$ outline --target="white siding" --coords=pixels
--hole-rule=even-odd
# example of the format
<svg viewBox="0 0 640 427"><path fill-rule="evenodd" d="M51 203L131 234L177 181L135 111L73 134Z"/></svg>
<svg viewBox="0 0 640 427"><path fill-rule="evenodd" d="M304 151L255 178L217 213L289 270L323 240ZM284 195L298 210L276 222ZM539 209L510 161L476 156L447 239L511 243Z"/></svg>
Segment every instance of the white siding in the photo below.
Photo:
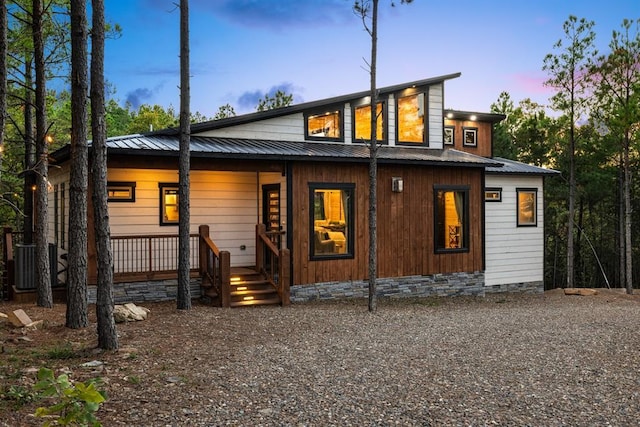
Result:
<svg viewBox="0 0 640 427"><path fill-rule="evenodd" d="M486 237L485 241L486 259L485 285L488 286L544 280L543 259L544 252L543 177L538 177L503 175L486 175L485 186L502 188L502 202L485 202L485 210ZM537 188L537 227L517 227L516 188Z"/></svg>
<svg viewBox="0 0 640 427"><path fill-rule="evenodd" d="M209 225L211 238L221 250L230 251L232 265L253 265L255 261L255 227L259 213L258 207L261 196L258 192L258 178L256 172L231 172L191 171L190 207L191 217L191 233L197 233L199 224ZM118 202L109 202L111 232L113 236L138 235L178 234L177 226L159 226L160 200L158 183L178 183L177 171L171 170L110 169L108 177L109 181L136 181L136 199L134 203ZM240 249L243 244L245 249Z"/></svg>
<svg viewBox="0 0 640 427"><path fill-rule="evenodd" d="M396 142L396 103L395 98L392 93L388 99L387 113L388 121L387 119L388 127L387 132L388 146L395 146Z"/></svg>
<svg viewBox="0 0 640 427"><path fill-rule="evenodd" d="M220 129L216 129L200 133L193 135L236 138L259 139L293 141L304 141L304 122L303 113L294 114L258 121Z"/></svg>
<svg viewBox="0 0 640 427"><path fill-rule="evenodd" d="M68 248L68 231L69 209L69 163L65 163L62 167L49 168L48 179L50 186L48 197L48 210L47 214L48 222L48 243L57 243L59 254L63 253L60 248ZM58 228L58 236L55 236L55 226L54 222L56 218L54 199L54 189L58 187L58 213L57 218L59 223ZM64 218L64 229L63 231L61 223ZM64 194L62 191L62 185L64 185ZM63 237L64 241L59 240Z"/></svg>
<svg viewBox="0 0 640 427"><path fill-rule="evenodd" d="M352 143L352 134L353 128L351 107L349 103L345 103L344 108L344 114L343 118L344 122L344 141L348 144Z"/></svg>
<svg viewBox="0 0 640 427"><path fill-rule="evenodd" d="M443 125L444 121L443 116L444 101L443 86L443 82L429 87L428 96L428 144L429 148L439 149L443 149Z"/></svg>

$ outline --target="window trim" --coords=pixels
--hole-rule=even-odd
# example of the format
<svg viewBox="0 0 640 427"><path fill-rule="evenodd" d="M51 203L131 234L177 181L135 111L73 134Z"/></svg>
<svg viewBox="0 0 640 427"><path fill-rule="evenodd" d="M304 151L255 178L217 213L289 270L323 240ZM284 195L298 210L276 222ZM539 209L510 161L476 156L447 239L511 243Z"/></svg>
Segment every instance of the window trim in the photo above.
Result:
<svg viewBox="0 0 640 427"><path fill-rule="evenodd" d="M344 142L344 128L345 130L344 121L344 106L340 105L335 106L330 106L326 108L313 110L304 112L303 116L304 118L304 139L312 141L325 141ZM309 136L308 119L314 116L320 116L326 114L334 113L338 113L340 122L339 127L340 133L340 137L329 137L323 136L321 137L310 135Z"/></svg>
<svg viewBox="0 0 640 427"><path fill-rule="evenodd" d="M537 209L538 211L538 188L532 187L525 187L521 188L516 188L516 223L517 227L538 227ZM520 193L534 193L533 221L531 223L527 223L521 222L520 207Z"/></svg>
<svg viewBox="0 0 640 427"><path fill-rule="evenodd" d="M395 136L396 144L400 145L415 146L428 146L428 94L426 88L422 87L423 88L413 88L394 94L395 104ZM400 99L420 95L422 95L423 109L423 138L422 142L404 141L400 140L400 132L399 119L400 115L399 110Z"/></svg>
<svg viewBox="0 0 640 427"><path fill-rule="evenodd" d="M463 127L463 146L470 147L477 147L478 128L476 127ZM473 135L473 143L468 143L467 140L467 135L469 134Z"/></svg>
<svg viewBox="0 0 640 427"><path fill-rule="evenodd" d="M309 194L309 223L308 227L309 257L310 261L317 261L343 259L353 259L355 256L355 224L356 218L355 193L356 187L355 183L339 183L317 182L308 182ZM315 199L315 190L349 190L351 193L351 200L345 211L345 216L349 225L347 229L346 242L346 249L345 253L333 254L315 254L315 245L313 244L315 237L315 207L314 203Z"/></svg>
<svg viewBox="0 0 640 427"><path fill-rule="evenodd" d="M433 235L434 251L437 254L461 253L470 252L471 241L469 233L470 227L470 220L469 215L470 185L445 185L437 184L433 186L433 199L434 231ZM439 218L438 209L438 192L442 191L449 192L462 192L464 195L464 219L462 226L463 239L460 248L449 248L439 247L438 236L438 222Z"/></svg>
<svg viewBox="0 0 640 427"><path fill-rule="evenodd" d="M489 187L485 188L485 202L502 202L502 188L500 187ZM487 193L491 193L489 192L493 192L497 193L497 198L487 198Z"/></svg>
<svg viewBox="0 0 640 427"><path fill-rule="evenodd" d="M178 195L178 209L179 207L179 183L158 183L159 191L159 226L179 226L179 215L177 221L168 221L164 219L164 210L165 206L164 201L164 193L165 189L175 189Z"/></svg>
<svg viewBox="0 0 640 427"><path fill-rule="evenodd" d="M366 140L358 139L356 135L356 110L363 107L371 107L368 97L366 99L359 102L355 102L351 103L351 113L352 119L351 123L352 131L352 142L360 144L370 142L370 135ZM382 112L382 139L377 139L377 142L386 145L388 144L388 98L379 98L377 103L381 104Z"/></svg>
<svg viewBox="0 0 640 427"><path fill-rule="evenodd" d="M135 202L136 198L135 192L136 186L136 182L107 181L107 194L108 196L111 187L120 187L129 189L130 193L130 197L124 197L120 198L114 197L108 197L108 202Z"/></svg>

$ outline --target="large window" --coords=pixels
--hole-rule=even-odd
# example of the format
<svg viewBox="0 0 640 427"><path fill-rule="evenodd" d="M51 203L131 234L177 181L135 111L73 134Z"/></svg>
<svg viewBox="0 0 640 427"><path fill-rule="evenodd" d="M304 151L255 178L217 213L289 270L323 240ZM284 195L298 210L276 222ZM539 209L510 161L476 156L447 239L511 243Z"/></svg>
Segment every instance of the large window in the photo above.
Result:
<svg viewBox="0 0 640 427"><path fill-rule="evenodd" d="M337 184L311 183L309 187L310 191L310 256L315 259L344 257L353 258L354 248L354 200L355 184Z"/></svg>
<svg viewBox="0 0 640 427"><path fill-rule="evenodd" d="M517 196L517 226L537 226L537 188L516 188Z"/></svg>
<svg viewBox="0 0 640 427"><path fill-rule="evenodd" d="M343 132L342 113L341 109L334 109L336 110L324 111L312 114L305 115L305 134L307 139L338 140L343 140Z"/></svg>
<svg viewBox="0 0 640 427"><path fill-rule="evenodd" d="M160 201L160 225L177 225L179 221L179 204L178 185L174 183L159 183Z"/></svg>
<svg viewBox="0 0 640 427"><path fill-rule="evenodd" d="M397 104L397 139L399 143L415 143L422 144L426 141L424 140L425 130L425 98L423 93L419 93L407 96L398 97Z"/></svg>
<svg viewBox="0 0 640 427"><path fill-rule="evenodd" d="M364 105L355 108L354 113L355 132L354 133L354 142L370 141L371 137L371 109L370 105ZM385 118L383 104L384 103L380 102L377 105L377 127L376 138L379 142L385 140L384 131L384 124Z"/></svg>
<svg viewBox="0 0 640 427"><path fill-rule="evenodd" d="M436 252L457 251L468 250L469 246L469 229L468 198L469 186L434 186L435 240L435 246Z"/></svg>

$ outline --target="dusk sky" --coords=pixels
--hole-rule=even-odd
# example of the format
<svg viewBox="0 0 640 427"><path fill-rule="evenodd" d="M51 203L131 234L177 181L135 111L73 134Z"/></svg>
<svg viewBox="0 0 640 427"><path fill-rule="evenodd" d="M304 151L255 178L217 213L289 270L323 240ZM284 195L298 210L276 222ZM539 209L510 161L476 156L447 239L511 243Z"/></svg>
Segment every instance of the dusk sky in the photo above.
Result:
<svg viewBox="0 0 640 427"><path fill-rule="evenodd" d="M392 0L380 0L377 86L384 87L461 71L461 77L445 82L445 108L487 113L502 91L508 91L515 102L528 98L546 105L551 92L542 85L548 77L542 70L544 55L554 52L553 44L564 36L562 25L570 15L595 21L596 42L599 52L605 52L613 30L620 30L623 18L640 19L640 0L460 0L452 2L425 0L415 0L409 5L390 6ZM353 0L190 0L191 56L191 110L211 117L224 104L231 104L238 114L253 112L259 99L280 89L293 94L295 104L367 90L370 84L365 62L370 57L370 39L358 17L352 11ZM141 103L179 109L179 12L175 5L179 0L106 0L106 15L109 22L120 24L123 30L121 38L106 40L105 77L117 90L113 97L123 104L128 100L136 110Z"/></svg>

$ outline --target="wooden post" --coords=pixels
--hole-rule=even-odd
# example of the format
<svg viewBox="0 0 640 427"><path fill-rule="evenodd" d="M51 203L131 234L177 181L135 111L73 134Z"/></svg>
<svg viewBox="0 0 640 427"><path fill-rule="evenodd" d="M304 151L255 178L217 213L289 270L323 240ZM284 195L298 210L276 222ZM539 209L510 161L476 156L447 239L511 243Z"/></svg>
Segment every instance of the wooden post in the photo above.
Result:
<svg viewBox="0 0 640 427"><path fill-rule="evenodd" d="M266 233L266 226L263 224L257 224L256 227L256 271L262 272L264 268L264 245L261 238L261 235Z"/></svg>
<svg viewBox="0 0 640 427"><path fill-rule="evenodd" d="M281 302L282 306L286 306L290 305L290 284L291 280L290 267L290 253L289 249L281 249L279 252L279 256L280 260L279 265L279 281L281 292Z"/></svg>
<svg viewBox="0 0 640 427"><path fill-rule="evenodd" d="M199 231L199 272L203 281L204 279L204 274L207 269L207 249L204 243L204 237L209 235L209 225L200 225L198 229Z"/></svg>
<svg viewBox="0 0 640 427"><path fill-rule="evenodd" d="M11 227L3 227L3 264L4 268L3 273L3 282L4 290L3 295L5 299L11 299L13 286L15 284L14 271L13 246L13 231Z"/></svg>
<svg viewBox="0 0 640 427"><path fill-rule="evenodd" d="M230 294L231 290L230 283L231 270L230 263L230 252L226 251L220 251L220 268L221 290L221 294L220 299L222 307L230 307Z"/></svg>

